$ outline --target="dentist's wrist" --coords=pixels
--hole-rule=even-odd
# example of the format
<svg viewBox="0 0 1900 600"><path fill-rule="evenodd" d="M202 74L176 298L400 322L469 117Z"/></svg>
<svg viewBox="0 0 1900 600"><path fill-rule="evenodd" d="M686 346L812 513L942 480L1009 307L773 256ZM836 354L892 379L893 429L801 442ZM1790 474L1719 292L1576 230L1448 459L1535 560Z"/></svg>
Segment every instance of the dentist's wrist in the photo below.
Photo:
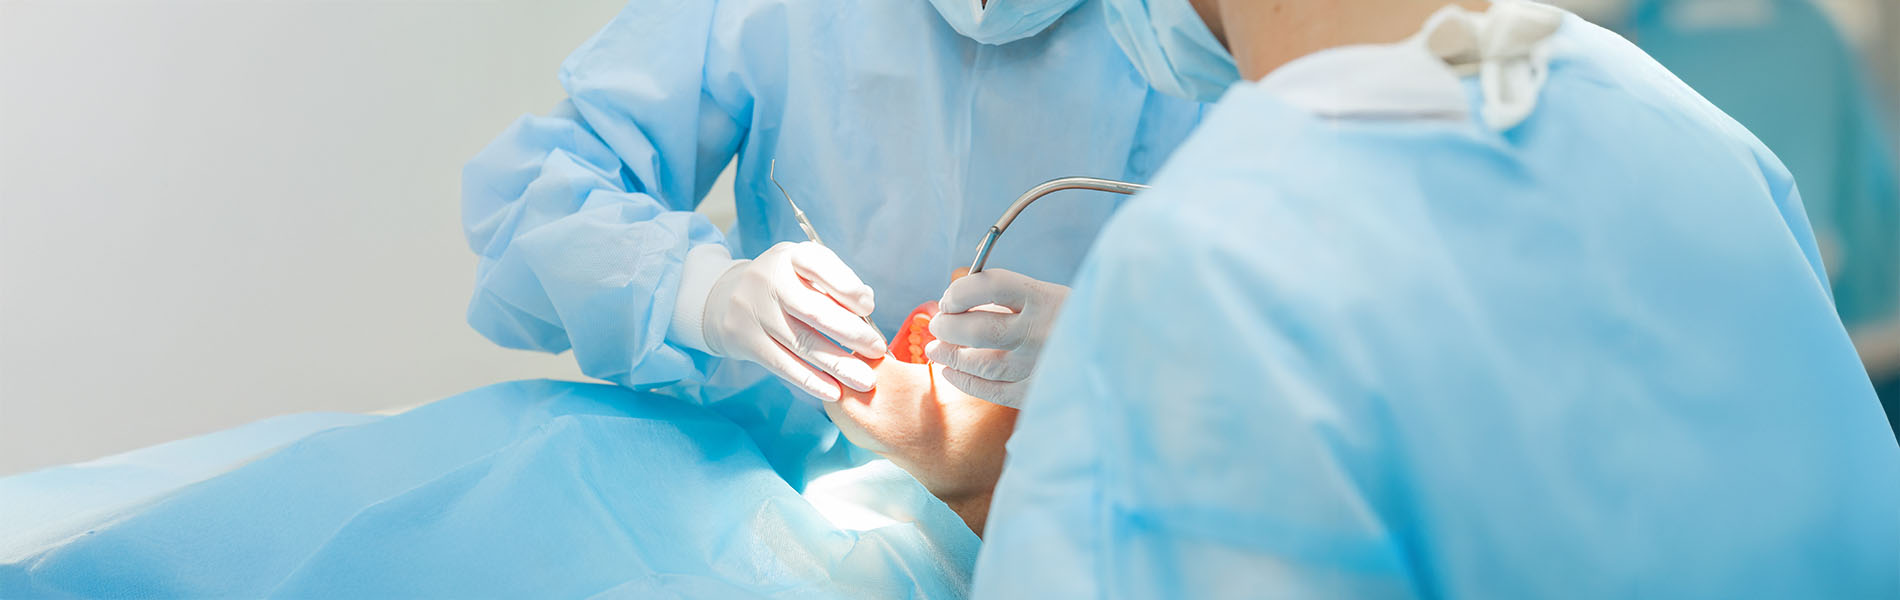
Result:
<svg viewBox="0 0 1900 600"><path fill-rule="evenodd" d="M733 267L745 261L732 259L728 250L721 244L712 243L694 247L688 253L683 263L678 296L675 301L666 338L669 342L698 351L715 354L710 348L705 331L705 315L711 292L720 278Z"/></svg>

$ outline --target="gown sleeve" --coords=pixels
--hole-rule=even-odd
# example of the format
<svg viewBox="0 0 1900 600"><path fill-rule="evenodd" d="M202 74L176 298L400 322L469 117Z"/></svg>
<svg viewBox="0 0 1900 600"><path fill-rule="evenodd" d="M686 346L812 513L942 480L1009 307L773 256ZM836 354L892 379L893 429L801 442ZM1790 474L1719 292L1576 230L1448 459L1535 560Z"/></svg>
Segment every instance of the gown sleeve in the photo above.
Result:
<svg viewBox="0 0 1900 600"><path fill-rule="evenodd" d="M466 318L479 333L505 347L558 353L571 349L585 374L631 388L704 378L717 359L669 338L668 331L686 254L695 247L725 243L721 232L693 210L736 151L747 129L751 98L737 53L742 28L719 34L722 12L749 10L740 2L688 0L640 0L633 3L564 62L560 80L569 97L547 115L522 117L467 165L463 173L463 228L472 250L479 255L476 283Z"/></svg>

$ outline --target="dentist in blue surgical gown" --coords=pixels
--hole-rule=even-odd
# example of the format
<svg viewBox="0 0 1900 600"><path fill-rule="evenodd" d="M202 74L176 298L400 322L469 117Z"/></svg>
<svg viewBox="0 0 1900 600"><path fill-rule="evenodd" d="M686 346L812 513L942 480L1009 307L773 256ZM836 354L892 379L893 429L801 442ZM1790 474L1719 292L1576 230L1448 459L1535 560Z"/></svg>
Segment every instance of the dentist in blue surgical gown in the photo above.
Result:
<svg viewBox="0 0 1900 600"><path fill-rule="evenodd" d="M1143 195L1117 215L1098 241L1053 331L1010 444L977 570L976 597L1900 598L1900 451L1839 319L1796 184L1780 161L1748 132L1622 38L1559 10L1535 3L1426 0L1109 0L1110 25L1135 62L1160 89L1220 102Z"/></svg>
<svg viewBox="0 0 1900 600"><path fill-rule="evenodd" d="M1144 181L1199 119L1200 104L1153 92L1117 47L1094 0L636 0L565 62L559 78L569 97L546 115L523 117L465 167L463 228L481 263L467 319L482 334L505 347L572 353L586 374L636 389L672 385L751 430L781 473L795 482L839 438L810 397L834 401L845 387L864 391L876 384L865 359L884 355L883 341L914 306L942 297L952 269L965 263L988 226L1021 191L1050 178L1082 174ZM1007 280L987 287L988 294L1061 288L1118 201L1107 195L1049 204L1023 219L995 255ZM723 233L693 211L724 167L736 157L737 224ZM789 205L767 178L773 160L777 179L805 211L829 249L804 242ZM1009 315L1025 326L1046 330L1053 309Z"/></svg>

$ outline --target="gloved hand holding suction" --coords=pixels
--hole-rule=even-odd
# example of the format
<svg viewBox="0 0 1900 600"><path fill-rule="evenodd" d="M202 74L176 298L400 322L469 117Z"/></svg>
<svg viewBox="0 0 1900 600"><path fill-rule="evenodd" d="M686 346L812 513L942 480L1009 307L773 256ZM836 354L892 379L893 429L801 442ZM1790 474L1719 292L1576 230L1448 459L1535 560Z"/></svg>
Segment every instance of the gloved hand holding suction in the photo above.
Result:
<svg viewBox="0 0 1900 600"><path fill-rule="evenodd" d="M755 362L809 393L831 403L841 398L840 384L860 392L872 390L877 376L863 358L881 359L887 351L879 333L863 318L874 309L873 292L830 250L813 242L779 243L751 261L736 261L713 284L706 303L703 328L708 349L715 355Z"/></svg>
<svg viewBox="0 0 1900 600"><path fill-rule="evenodd" d="M930 323L930 331L937 339L924 347L931 362L945 366L944 379L963 392L1008 407L1020 408L1036 361L1069 288L998 268L961 277L952 282L939 303L940 312Z"/></svg>

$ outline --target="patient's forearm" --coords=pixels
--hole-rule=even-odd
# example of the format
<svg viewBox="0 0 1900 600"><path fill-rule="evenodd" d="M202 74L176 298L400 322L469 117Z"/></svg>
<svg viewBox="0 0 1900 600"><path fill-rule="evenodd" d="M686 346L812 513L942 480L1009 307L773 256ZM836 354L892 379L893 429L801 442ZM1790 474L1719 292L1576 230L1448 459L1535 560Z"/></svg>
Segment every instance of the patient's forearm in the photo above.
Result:
<svg viewBox="0 0 1900 600"><path fill-rule="evenodd" d="M939 368L890 360L873 361L878 377L876 389L868 393L847 392L842 401L825 405L828 413L851 442L884 456L916 477L926 488L956 511L973 530L981 534L992 491L1002 469L1005 443L1013 429L1017 411L965 395L943 380Z"/></svg>

